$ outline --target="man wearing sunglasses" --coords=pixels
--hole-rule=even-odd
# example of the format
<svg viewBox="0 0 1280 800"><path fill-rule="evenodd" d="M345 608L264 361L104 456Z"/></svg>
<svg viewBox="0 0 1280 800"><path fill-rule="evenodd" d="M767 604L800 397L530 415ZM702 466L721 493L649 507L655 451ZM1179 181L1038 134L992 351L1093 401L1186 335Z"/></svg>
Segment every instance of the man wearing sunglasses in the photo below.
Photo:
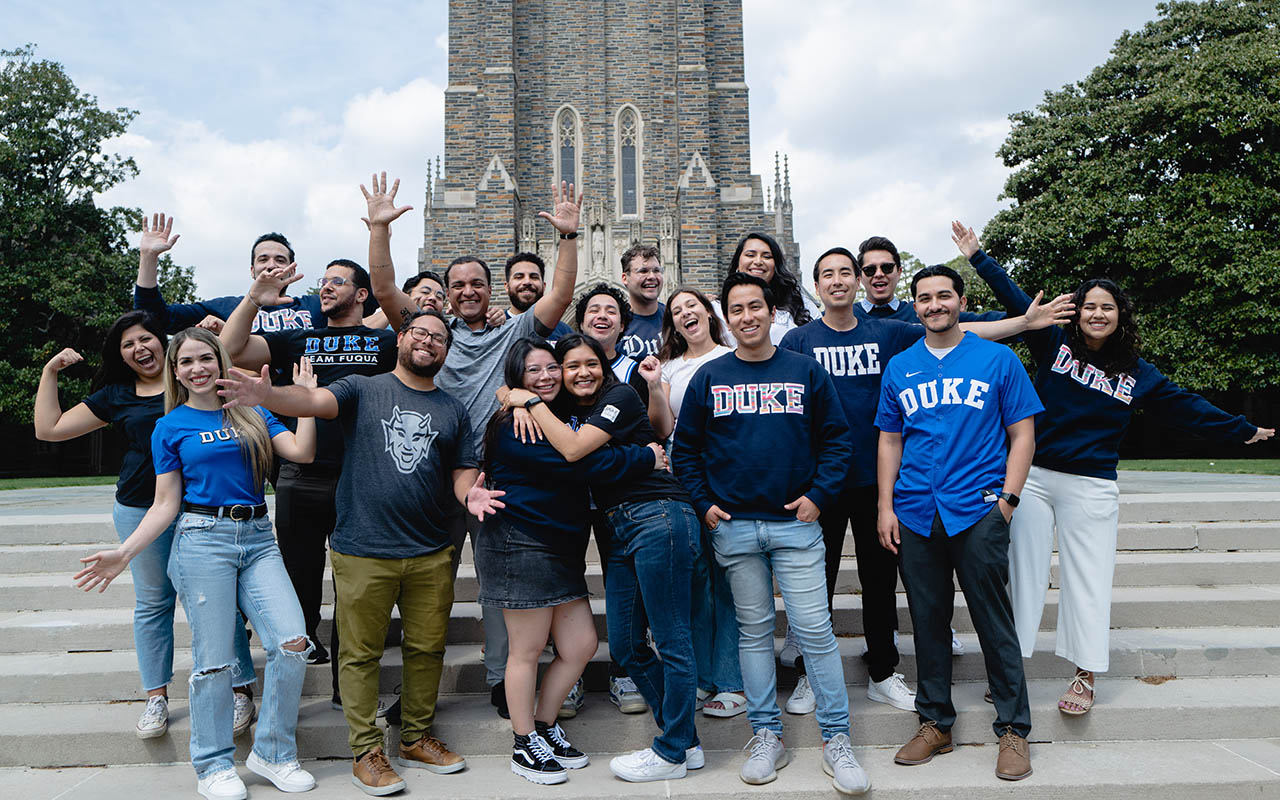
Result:
<svg viewBox="0 0 1280 800"><path fill-rule="evenodd" d="M915 324L920 324L913 304L896 297L902 274L900 254L894 243L885 237L874 236L865 240L860 244L855 261L859 281L864 291L864 298L854 304L853 312L860 319L874 318L898 320ZM966 311L960 314L959 322L991 321L1004 319L1006 315L1001 311L975 313Z"/></svg>

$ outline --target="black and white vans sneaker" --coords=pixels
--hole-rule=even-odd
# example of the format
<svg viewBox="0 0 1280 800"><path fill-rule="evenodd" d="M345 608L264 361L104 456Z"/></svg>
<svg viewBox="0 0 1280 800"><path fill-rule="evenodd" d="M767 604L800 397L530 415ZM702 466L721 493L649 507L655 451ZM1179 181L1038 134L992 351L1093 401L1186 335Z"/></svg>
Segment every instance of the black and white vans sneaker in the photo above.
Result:
<svg viewBox="0 0 1280 800"><path fill-rule="evenodd" d="M515 734L511 765L512 772L532 782L539 784L557 784L567 781L567 770L556 760L548 743L536 732L528 735Z"/></svg>
<svg viewBox="0 0 1280 800"><path fill-rule="evenodd" d="M550 747L555 758L561 765L569 769L578 769L586 767L589 762L588 756L573 746L566 738L563 730L558 723L552 725L539 721L535 721L536 732L545 740Z"/></svg>

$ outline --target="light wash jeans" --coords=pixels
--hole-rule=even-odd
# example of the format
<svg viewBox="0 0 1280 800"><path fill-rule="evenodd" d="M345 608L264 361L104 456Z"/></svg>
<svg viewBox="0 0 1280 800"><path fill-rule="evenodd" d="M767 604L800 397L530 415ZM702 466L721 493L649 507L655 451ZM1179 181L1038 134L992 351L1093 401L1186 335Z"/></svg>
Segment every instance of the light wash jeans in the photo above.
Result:
<svg viewBox="0 0 1280 800"><path fill-rule="evenodd" d="M774 645L775 615L772 578L777 578L790 628L797 638L817 704L816 715L824 742L838 734L849 734L849 703L839 652L827 606L824 541L819 522L756 520L739 518L721 521L712 532L712 543L718 561L728 573L739 626L739 654L748 707L748 718L753 731L766 727L780 736L783 731L777 697Z"/></svg>
<svg viewBox="0 0 1280 800"><path fill-rule="evenodd" d="M134 625L135 646L143 692L167 686L172 681L174 642L173 622L177 594L167 572L176 521L130 562L135 596ZM132 534L149 509L123 505L116 501L112 511L113 522L121 543ZM239 673L235 686L252 684L255 680L248 640L242 625L237 628L236 655Z"/></svg>
<svg viewBox="0 0 1280 800"><path fill-rule="evenodd" d="M241 522L186 512L179 516L168 571L186 612L192 632L194 662L190 680L191 760L199 778L234 766L232 683L241 670L237 657L236 630L243 632L236 613L238 605L256 630L267 653L263 695L253 750L261 760L274 765L297 760L295 736L300 698L307 657L313 646L309 641L302 651L284 651L282 644L306 636L303 615L275 541L269 516Z"/></svg>

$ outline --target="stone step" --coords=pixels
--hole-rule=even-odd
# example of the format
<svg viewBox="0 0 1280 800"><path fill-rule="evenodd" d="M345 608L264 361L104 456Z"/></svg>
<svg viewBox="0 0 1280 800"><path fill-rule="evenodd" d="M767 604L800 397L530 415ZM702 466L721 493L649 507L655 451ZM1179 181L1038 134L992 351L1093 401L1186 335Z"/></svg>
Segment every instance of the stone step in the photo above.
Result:
<svg viewBox="0 0 1280 800"><path fill-rule="evenodd" d="M1121 523L1247 521L1272 521L1280 519L1280 492L1239 492L1235 493L1179 493L1121 494L1119 501Z"/></svg>
<svg viewBox="0 0 1280 800"><path fill-rule="evenodd" d="M1208 627L1245 627L1258 621L1280 619L1280 585L1253 585L1249 586L1117 587L1113 593L1111 628L1160 627L1169 628ZM0 613L0 653L53 652L110 650L132 643L132 609L118 607ZM448 636L449 643L477 643L484 640L480 606L473 602L456 602L452 610ZM861 595L841 594L834 597L833 628L838 636L862 635ZM952 626L961 633L974 631L962 593L957 592ZM1056 624L1058 589L1049 589L1040 629L1052 630ZM175 617L175 637L179 647L189 646L190 633L180 604ZM599 638L607 639L603 597L591 598ZM905 594L898 594L898 628L905 633L912 630ZM320 639L327 642L331 605L321 607ZM775 598L779 636L784 632L785 611L781 598Z"/></svg>
<svg viewBox="0 0 1280 800"><path fill-rule="evenodd" d="M1280 627L1257 628L1126 629L1112 632L1109 677L1236 677L1280 674ZM0 654L0 703L61 703L95 701L130 701L144 698L137 679L136 653L131 648L105 652ZM487 690L480 644L450 645L446 652L440 688L443 694L480 693ZM1054 655L1055 633L1040 633L1034 655L1024 662L1028 678L1068 680L1074 671L1070 663ZM958 681L984 681L985 668L976 634L957 634L965 647L965 654L953 659L953 678ZM860 636L838 639L845 679L852 686L865 688L868 678L862 655L866 641ZM607 689L608 643L603 641L585 674L588 690L603 691ZM175 675L169 691L173 697L187 697L192 651L180 647L175 653ZM388 647L382 661L382 692L390 695L401 682L401 650ZM332 689L330 665L316 665L308 668L303 693L319 696ZM897 668L910 683L916 680L913 640L907 635L899 643L901 661ZM266 653L254 646L254 658L260 680ZM794 685L793 673L783 668L778 676L781 686ZM782 638L775 641L775 651L782 649Z"/></svg>
<svg viewBox="0 0 1280 800"><path fill-rule="evenodd" d="M1032 744L1033 776L1011 787L992 775L997 749L992 743L962 747L919 768L893 764L894 747L855 747L856 757L868 772L876 800L917 800L921 797L983 799L1015 795L1022 800L1201 800L1207 797L1275 797L1280 790L1280 740L1199 739L1169 742L1038 743ZM736 800L743 797L794 800L829 800L837 796L821 766L821 750L805 741L791 747L792 762L772 784L749 787L736 777L745 756L736 748L706 751L706 767L680 780L637 784L616 779L607 767L611 754L592 750L590 766L572 772L568 782L549 790L511 774L508 755L467 755L467 770L443 777L423 770L402 770L407 797L446 796L454 800L545 800L550 792L564 800L597 800L603 798L697 797L701 800ZM54 798L91 797L97 800L135 800L139 797L167 797L194 788L195 778L189 763L156 766L126 766L49 769L15 768L0 770L0 792L12 798ZM309 800L348 800L359 796L351 785L349 760L306 760L302 765L316 777L317 787L306 795ZM239 771L252 797L275 795L270 783L240 766Z"/></svg>
<svg viewBox="0 0 1280 800"><path fill-rule="evenodd" d="M1201 739L1259 739L1275 735L1274 721L1280 713L1280 682L1270 678L1199 678L1150 683L1129 678L1097 680L1099 703L1085 717L1068 717L1055 710L1063 681L1034 681L1029 684L1032 708L1032 741L1137 742L1159 735L1162 741ZM184 700L174 699L168 736L148 741L137 740L132 730L143 703L8 704L0 706L0 766L42 767L181 762L188 756L189 716ZM503 755L511 746L511 724L494 713L486 695L442 696L433 733L465 755ZM623 752L648 747L657 728L648 714L623 716L603 696L592 696L577 717L564 724L569 739L585 743L592 752ZM915 714L868 701L861 690L849 692L854 745L894 747L908 740L919 723ZM343 714L331 708L327 697L304 698L298 721L299 754L303 758L350 758ZM993 708L982 700L985 682L957 683L953 692L958 714L952 737L959 743L993 744ZM698 718L699 735L706 750L738 749L751 735L745 715L728 720ZM821 741L814 715L784 716L787 740L796 745ZM248 738L239 742L238 756L247 756Z"/></svg>

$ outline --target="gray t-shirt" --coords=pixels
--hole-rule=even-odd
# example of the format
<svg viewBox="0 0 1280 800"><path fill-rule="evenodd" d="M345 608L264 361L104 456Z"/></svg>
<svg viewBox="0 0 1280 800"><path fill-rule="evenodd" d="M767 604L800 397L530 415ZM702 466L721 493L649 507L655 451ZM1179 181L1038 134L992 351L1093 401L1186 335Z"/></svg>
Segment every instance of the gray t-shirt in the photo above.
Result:
<svg viewBox="0 0 1280 800"><path fill-rule="evenodd" d="M330 539L333 550L351 556L398 559L420 556L440 550L451 544L446 520L457 504L453 491L453 470L478 467L473 448L469 418L463 405L441 389L425 392L409 388L393 372L371 377L353 376L342 378L326 387L337 399L346 449L336 495L337 523Z"/></svg>
<svg viewBox="0 0 1280 800"><path fill-rule="evenodd" d="M503 364L509 347L521 337L546 337L551 331L538 322L531 308L496 328L488 326L479 331L474 331L458 317L452 318L450 324L454 338L443 367L434 379L436 385L460 401L466 409L473 426L473 446L475 452L482 452L484 432L489 420L499 406L495 391L503 384Z"/></svg>

